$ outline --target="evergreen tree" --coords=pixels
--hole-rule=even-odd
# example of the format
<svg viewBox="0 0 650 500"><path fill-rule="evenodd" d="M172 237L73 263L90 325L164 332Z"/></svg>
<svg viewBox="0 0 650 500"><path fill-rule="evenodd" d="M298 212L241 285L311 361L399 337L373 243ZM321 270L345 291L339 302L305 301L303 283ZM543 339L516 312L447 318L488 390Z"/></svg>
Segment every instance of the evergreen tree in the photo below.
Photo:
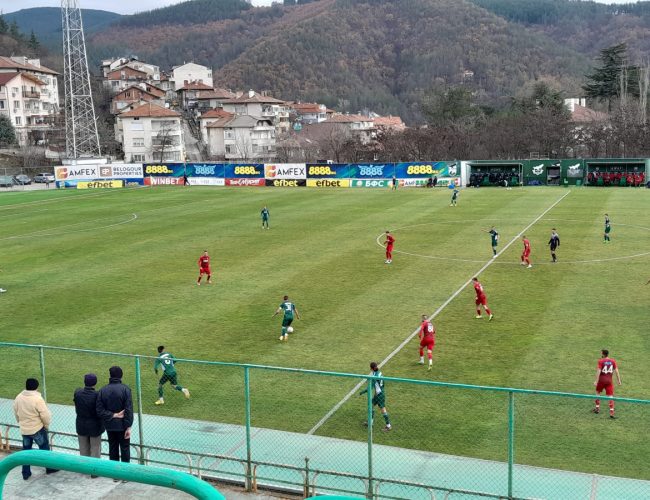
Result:
<svg viewBox="0 0 650 500"><path fill-rule="evenodd" d="M17 40L21 38L21 34L17 23L15 19L14 19L10 25L9 28L9 35Z"/></svg>
<svg viewBox="0 0 650 500"><path fill-rule="evenodd" d="M638 97L638 68L628 64L627 53L627 46L624 42L601 50L600 54L597 59L601 63L600 67L595 68L593 73L586 75L588 83L583 86L584 94L589 98L596 99L601 102L607 101L609 110L611 113L612 102L624 92L628 92Z"/></svg>
<svg viewBox="0 0 650 500"><path fill-rule="evenodd" d="M0 145L4 146L13 144L16 142L15 131L12 123L9 117L4 115L0 115Z"/></svg>
<svg viewBox="0 0 650 500"><path fill-rule="evenodd" d="M31 34L28 42L28 46L34 55L36 55L40 47L40 43L37 38L33 30L32 29Z"/></svg>
<svg viewBox="0 0 650 500"><path fill-rule="evenodd" d="M9 28L9 27L3 16L0 13L0 34L5 34L8 32Z"/></svg>

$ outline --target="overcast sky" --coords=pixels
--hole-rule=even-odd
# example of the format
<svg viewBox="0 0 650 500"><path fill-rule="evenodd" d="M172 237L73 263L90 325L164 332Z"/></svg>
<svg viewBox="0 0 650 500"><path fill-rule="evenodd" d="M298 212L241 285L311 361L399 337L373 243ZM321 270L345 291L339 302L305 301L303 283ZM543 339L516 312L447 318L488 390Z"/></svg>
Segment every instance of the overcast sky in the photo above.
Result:
<svg viewBox="0 0 650 500"><path fill-rule="evenodd" d="M110 3L105 0L78 0L82 8L107 10L123 14L130 14L136 11L143 11L178 3L178 0L141 0L137 1L129 0L112 0ZM11 12L22 9L34 7L60 7L61 4L60 0L0 0L0 10L5 13ZM630 3L631 0L594 0L601 3ZM258 6L271 4L273 0L253 0L253 4Z"/></svg>

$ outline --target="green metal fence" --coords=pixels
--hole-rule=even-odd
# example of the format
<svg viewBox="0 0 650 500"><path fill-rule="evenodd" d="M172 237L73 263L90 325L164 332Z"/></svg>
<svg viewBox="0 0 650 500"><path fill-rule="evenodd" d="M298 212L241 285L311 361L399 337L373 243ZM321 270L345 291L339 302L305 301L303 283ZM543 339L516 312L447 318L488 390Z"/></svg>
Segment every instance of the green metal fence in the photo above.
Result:
<svg viewBox="0 0 650 500"><path fill-rule="evenodd" d="M262 487L308 495L343 494L380 498L565 498L569 499L650 498L650 444L645 436L650 423L650 400L614 398L618 420L607 419L608 398L602 396L600 416L591 413L595 396L589 395L468 385L384 377L393 430L381 433L385 423L376 409L373 420L371 395L358 396L362 389L372 385L373 376L220 362L178 360L179 382L192 392L190 401L166 385L164 406L156 406L158 379L153 370L154 357L24 344L0 343L0 354L7 372L0 387L0 447L20 448L21 438L10 403L23 387L25 377L37 377L54 417L49 430L53 450L77 453L72 394L88 371L99 375L99 387L108 381L108 367L119 364L124 372L123 382L132 387L135 416L131 441L135 461L191 472L200 477L240 483L252 490ZM416 406L427 409L426 420L408 410Z"/></svg>

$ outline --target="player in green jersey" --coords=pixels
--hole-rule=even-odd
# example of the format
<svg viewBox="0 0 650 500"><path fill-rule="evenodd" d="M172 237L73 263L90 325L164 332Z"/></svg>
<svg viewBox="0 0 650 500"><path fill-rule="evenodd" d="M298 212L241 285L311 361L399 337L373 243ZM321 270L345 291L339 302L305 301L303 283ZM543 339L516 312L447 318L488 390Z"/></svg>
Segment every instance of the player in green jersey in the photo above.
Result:
<svg viewBox="0 0 650 500"><path fill-rule="evenodd" d="M269 216L270 214L268 209L265 205L260 213L261 213L262 224L262 228L265 229L270 229L269 226Z"/></svg>
<svg viewBox="0 0 650 500"><path fill-rule="evenodd" d="M165 347L161 345L157 349L159 354L154 363L154 369L157 376L158 370L161 367L163 372L161 379L160 377L158 388L159 398L155 403L157 405L164 405L163 390L163 385L168 381L177 390L183 392L185 398L190 398L189 390L179 385L177 381L177 374L175 368L175 358L171 353L165 352Z"/></svg>
<svg viewBox="0 0 650 500"><path fill-rule="evenodd" d="M392 427L385 403L385 396L384 383L383 379L380 378L373 381L373 399L372 397L373 412L374 414L374 406L378 406L380 409L386 425L383 429L385 431L390 431ZM373 377L383 377L376 362L371 362L370 365ZM368 388L367 388L360 392L360 396L368 392ZM369 425L367 421L365 425ZM372 424L371 420L370 424Z"/></svg>
<svg viewBox="0 0 650 500"><path fill-rule="evenodd" d="M611 241L609 234L611 230L611 226L610 221L608 214L605 214L605 218L604 239L604 243L607 243Z"/></svg>
<svg viewBox="0 0 650 500"><path fill-rule="evenodd" d="M293 302L289 301L289 297L285 294L283 301L275 312L272 317L274 317L280 313L284 311L282 325L281 336L278 340L287 341L288 339L288 333L293 331L291 324L295 316L296 319L300 319L300 315Z"/></svg>
<svg viewBox="0 0 650 500"><path fill-rule="evenodd" d="M459 192L459 190L455 189L453 189L451 201L450 206L457 206L457 200Z"/></svg>
<svg viewBox="0 0 650 500"><path fill-rule="evenodd" d="M494 226L491 226L490 230L482 230L485 232L489 233L491 237L491 244L493 252L493 257L494 259L497 255L497 247L499 238L499 234L496 230Z"/></svg>

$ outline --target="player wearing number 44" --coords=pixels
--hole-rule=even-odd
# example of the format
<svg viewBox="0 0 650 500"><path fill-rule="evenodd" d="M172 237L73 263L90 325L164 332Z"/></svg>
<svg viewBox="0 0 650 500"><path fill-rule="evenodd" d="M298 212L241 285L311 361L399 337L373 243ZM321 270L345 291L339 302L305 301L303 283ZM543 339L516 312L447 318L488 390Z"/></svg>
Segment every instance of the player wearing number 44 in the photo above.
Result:
<svg viewBox="0 0 650 500"><path fill-rule="evenodd" d="M157 405L164 405L163 390L163 385L169 381L173 388L183 393L186 398L190 399L190 391L177 383L177 373L175 369L175 358L171 353L165 352L165 347L161 345L157 347L158 355L154 364L154 370L157 376L159 368L162 368L163 373L161 378L160 378L158 387L159 399L154 403Z"/></svg>

